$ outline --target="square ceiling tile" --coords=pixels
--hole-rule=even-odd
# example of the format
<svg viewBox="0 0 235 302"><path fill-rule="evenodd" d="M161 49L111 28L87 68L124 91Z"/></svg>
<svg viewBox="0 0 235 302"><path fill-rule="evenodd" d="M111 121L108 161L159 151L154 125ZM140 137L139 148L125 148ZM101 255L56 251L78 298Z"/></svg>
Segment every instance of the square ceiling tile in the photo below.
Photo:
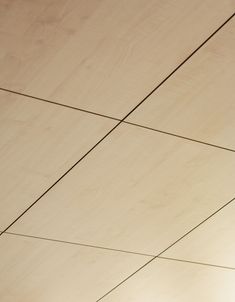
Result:
<svg viewBox="0 0 235 302"><path fill-rule="evenodd" d="M215 211L229 200L235 196L234 179L235 175L235 153L166 135L129 125L121 125L112 132L105 140L54 187L9 230L14 232L89 244L155 255L163 250Z"/></svg>

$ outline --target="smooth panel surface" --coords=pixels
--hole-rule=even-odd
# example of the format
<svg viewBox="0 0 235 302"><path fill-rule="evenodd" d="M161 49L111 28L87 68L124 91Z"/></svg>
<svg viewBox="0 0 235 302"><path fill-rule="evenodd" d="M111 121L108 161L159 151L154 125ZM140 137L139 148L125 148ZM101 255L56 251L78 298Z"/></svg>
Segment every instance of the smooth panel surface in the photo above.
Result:
<svg viewBox="0 0 235 302"><path fill-rule="evenodd" d="M117 123L109 119L103 118L69 109L7 93L0 91L0 169L1 173L0 180L1 185L0 196L0 228L4 229L15 219L64 173L77 161L103 136Z"/></svg>
<svg viewBox="0 0 235 302"><path fill-rule="evenodd" d="M206 266L160 259L158 259L146 267L118 288L105 298L100 301L105 302L141 302L145 301L150 302L154 302L158 301L165 302L199 302L197 301L206 302L233 302L235 299L235 290L234 286L235 280L235 270L223 269Z"/></svg>
<svg viewBox="0 0 235 302"><path fill-rule="evenodd" d="M0 0L0 42L1 46L0 57L0 87L11 89L74 106L117 117L123 117L196 48L224 22L233 12L235 8L234 0L177 0L148 0L118 0L63 0L57 1L51 0L34 1Z"/></svg>
<svg viewBox="0 0 235 302"><path fill-rule="evenodd" d="M225 147L235 149L235 112L234 89L235 67L235 20L234 18L222 29L166 82L128 118L129 121L157 129L173 133L214 144Z"/></svg>
<svg viewBox="0 0 235 302"><path fill-rule="evenodd" d="M78 301L87 302L94 302L109 290L149 260L149 257L118 252L78 246L74 245L29 238L20 237L12 235L2 235L0 238L0 255L1 259L0 266L0 298L1 302L29 302L33 301L38 302L63 302L67 301L72 302Z"/></svg>
<svg viewBox="0 0 235 302"><path fill-rule="evenodd" d="M234 202L222 210L217 214L210 219L183 239L165 253L162 255L164 256L200 262L225 266L231 267L235 268L235 204Z"/></svg>
<svg viewBox="0 0 235 302"><path fill-rule="evenodd" d="M234 196L235 158L234 153L192 142L136 127L128 125L123 125L118 128L46 195L9 230L14 232L77 242L151 254L155 255L160 252Z"/></svg>

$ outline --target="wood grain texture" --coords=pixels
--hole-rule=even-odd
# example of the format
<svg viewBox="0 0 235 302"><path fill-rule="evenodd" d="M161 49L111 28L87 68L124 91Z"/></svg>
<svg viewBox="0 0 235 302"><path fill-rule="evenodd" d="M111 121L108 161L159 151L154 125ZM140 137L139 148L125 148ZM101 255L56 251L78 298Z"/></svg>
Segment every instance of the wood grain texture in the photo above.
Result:
<svg viewBox="0 0 235 302"><path fill-rule="evenodd" d="M235 157L233 153L147 130L128 125L123 125L119 127L60 182L14 225L9 230L13 232L102 246L155 255L160 252L232 198L235 194L234 182L235 172Z"/></svg>
<svg viewBox="0 0 235 302"><path fill-rule="evenodd" d="M234 88L235 67L235 17L227 24L202 48L186 63L159 89L128 118L129 121L157 129L173 133L225 147L230 148L235 150L235 121L234 117L235 113Z"/></svg>
<svg viewBox="0 0 235 302"><path fill-rule="evenodd" d="M234 286L235 278L235 271L233 270L211 267L187 263L158 259L146 267L102 300L102 302L140 302L144 301L153 302L159 301L174 302L186 302L190 301L195 302L201 301L206 302L223 302L221 301L233 302L235 298L235 290Z"/></svg>
<svg viewBox="0 0 235 302"><path fill-rule="evenodd" d="M0 42L1 46L0 57L0 87L6 88L116 117L122 118L155 87L228 18L232 15L235 8L234 0L181 0L177 1L171 0L164 1L160 0L131 0L127 1L103 0L63 0L59 1L51 0L34 1L20 0L0 0Z"/></svg>
<svg viewBox="0 0 235 302"><path fill-rule="evenodd" d="M89 302L94 302L109 290L149 260L149 257L118 252L78 246L74 245L29 238L3 234L0 238L0 255L1 259L0 266L0 294L1 302L29 302L33 301L38 302L50 302L52 301L63 302L67 301L72 302L78 301Z"/></svg>
<svg viewBox="0 0 235 302"><path fill-rule="evenodd" d="M163 256L194 261L231 267L235 268L235 244L234 240L235 236L235 202L226 207L213 217L187 236L173 247L163 254Z"/></svg>
<svg viewBox="0 0 235 302"><path fill-rule="evenodd" d="M1 185L0 196L0 228L4 229L15 219L64 173L90 149L101 138L115 125L115 121L81 112L30 99L0 91L0 168L1 172L0 181Z"/></svg>

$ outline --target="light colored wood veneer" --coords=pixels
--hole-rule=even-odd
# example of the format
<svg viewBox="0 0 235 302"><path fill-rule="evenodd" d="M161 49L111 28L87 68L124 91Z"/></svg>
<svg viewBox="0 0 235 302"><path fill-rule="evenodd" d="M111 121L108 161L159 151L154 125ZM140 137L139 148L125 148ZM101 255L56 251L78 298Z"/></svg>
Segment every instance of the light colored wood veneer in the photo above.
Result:
<svg viewBox="0 0 235 302"><path fill-rule="evenodd" d="M165 131L177 134L235 150L235 112L234 89L235 67L235 20L234 18L223 28L166 82L129 117L128 121Z"/></svg>
<svg viewBox="0 0 235 302"><path fill-rule="evenodd" d="M42 240L11 235L2 235L0 238L0 296L1 302L47 302L52 301L63 302L67 301L72 302L78 301L87 302L94 302L121 281L148 261L149 257L99 249Z"/></svg>
<svg viewBox="0 0 235 302"><path fill-rule="evenodd" d="M135 275L107 296L100 301L105 302L144 302L142 301L154 302L158 301L165 302L199 302L223 302L221 301L232 302L235 300L235 290L234 286L235 280L235 271L233 270L219 268L193 264L161 259L157 259Z"/></svg>
<svg viewBox="0 0 235 302"><path fill-rule="evenodd" d="M27 213L14 225L9 230L14 232L96 245L156 255L228 201L235 196L234 180L235 174L235 158L234 153L147 130L129 125L121 125L60 182L49 192Z"/></svg>
<svg viewBox="0 0 235 302"><path fill-rule="evenodd" d="M176 1L172 0L118 0L64 0L20 1L0 1L0 42L1 46L0 57L0 87L6 88L116 117L123 117L210 35L232 14L235 8L234 0L180 0Z"/></svg>
<svg viewBox="0 0 235 302"><path fill-rule="evenodd" d="M2 230L6 227L15 219L76 162L112 128L116 123L116 121L65 108L0 91L0 169L1 173L0 178L1 187L0 194L0 226Z"/></svg>
<svg viewBox="0 0 235 302"><path fill-rule="evenodd" d="M202 225L187 236L166 252L163 255L163 256L175 258L218 265L231 267L235 268L235 240L234 242L235 234L235 204L234 202L227 206L209 220Z"/></svg>

